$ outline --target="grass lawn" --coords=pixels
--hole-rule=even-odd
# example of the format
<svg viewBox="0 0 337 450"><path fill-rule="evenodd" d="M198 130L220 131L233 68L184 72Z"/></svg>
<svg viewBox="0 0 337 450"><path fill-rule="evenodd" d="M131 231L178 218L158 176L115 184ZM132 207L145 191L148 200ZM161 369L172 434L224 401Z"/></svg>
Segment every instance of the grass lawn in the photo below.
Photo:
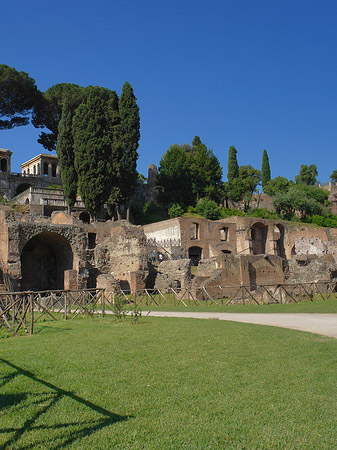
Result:
<svg viewBox="0 0 337 450"><path fill-rule="evenodd" d="M337 314L337 299L332 297L327 300L323 300L320 298L316 298L313 302L309 299L301 302L288 304L270 304L258 305L254 304L246 305L232 304L223 306L208 302L208 304L198 305L192 304L185 306L181 303L178 305L170 304L166 303L161 306L149 305L144 304L139 306L142 311L181 311L190 312L188 311L202 312L251 313L332 313ZM126 309L132 309L132 307L126 305ZM110 306L105 309L113 309Z"/></svg>
<svg viewBox="0 0 337 450"><path fill-rule="evenodd" d="M336 448L337 438L336 420L337 416L336 400L337 340L312 334L278 328L211 320L155 318L143 318L139 324L133 325L127 321L115 322L111 316L104 319L80 319L72 321L46 322L36 325L36 335L29 337L7 338L0 339L0 448L4 450L55 449L185 450L270 450L274 449L329 450Z"/></svg>

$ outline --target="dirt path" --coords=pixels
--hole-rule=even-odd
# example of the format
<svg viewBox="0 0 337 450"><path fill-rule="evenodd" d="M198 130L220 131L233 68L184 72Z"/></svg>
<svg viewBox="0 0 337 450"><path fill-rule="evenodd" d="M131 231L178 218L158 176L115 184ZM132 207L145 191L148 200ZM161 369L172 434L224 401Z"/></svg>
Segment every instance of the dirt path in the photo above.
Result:
<svg viewBox="0 0 337 450"><path fill-rule="evenodd" d="M285 313L271 314L267 313L265 314L251 313L247 314L237 313L191 312L174 312L152 311L148 313L144 311L143 314L155 317L181 317L188 318L211 319L215 319L240 322L274 326L299 330L332 337L337 339L337 314L315 314L303 313L289 314Z"/></svg>

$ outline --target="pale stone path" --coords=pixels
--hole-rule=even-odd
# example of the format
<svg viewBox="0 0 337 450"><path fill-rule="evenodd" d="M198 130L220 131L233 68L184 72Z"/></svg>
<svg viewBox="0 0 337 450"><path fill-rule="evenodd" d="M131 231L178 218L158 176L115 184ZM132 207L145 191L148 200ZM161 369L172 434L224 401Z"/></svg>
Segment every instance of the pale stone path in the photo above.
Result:
<svg viewBox="0 0 337 450"><path fill-rule="evenodd" d="M299 330L332 337L337 339L337 314L322 314L300 313L293 314L285 313L270 314L270 313L263 314L255 313L227 313L205 312L185 312L143 311L143 316L160 317L179 317L188 318L211 319L215 319L256 324L274 326Z"/></svg>

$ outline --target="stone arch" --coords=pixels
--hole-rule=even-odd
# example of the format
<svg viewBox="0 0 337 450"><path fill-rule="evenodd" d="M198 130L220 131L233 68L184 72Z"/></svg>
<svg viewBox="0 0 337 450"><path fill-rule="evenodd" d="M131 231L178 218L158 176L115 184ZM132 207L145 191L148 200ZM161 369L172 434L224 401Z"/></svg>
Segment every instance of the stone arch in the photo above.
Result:
<svg viewBox="0 0 337 450"><path fill-rule="evenodd" d="M31 185L27 183L22 183L18 185L15 192L15 195L18 195L25 191L31 187Z"/></svg>
<svg viewBox="0 0 337 450"><path fill-rule="evenodd" d="M197 266L202 258L202 248L197 246L191 246L188 251L189 259L191 259L191 262L193 266Z"/></svg>
<svg viewBox="0 0 337 450"><path fill-rule="evenodd" d="M250 229L251 245L251 252L253 255L264 254L266 249L266 245L268 230L268 226L260 222L256 222Z"/></svg>
<svg viewBox="0 0 337 450"><path fill-rule="evenodd" d="M21 273L22 277L21 284L21 290L30 290L34 291L64 289L64 271L73 269L74 262L74 256L72 248L68 240L59 234L54 232L44 231L35 235L28 240L22 249L20 258L21 262Z"/></svg>

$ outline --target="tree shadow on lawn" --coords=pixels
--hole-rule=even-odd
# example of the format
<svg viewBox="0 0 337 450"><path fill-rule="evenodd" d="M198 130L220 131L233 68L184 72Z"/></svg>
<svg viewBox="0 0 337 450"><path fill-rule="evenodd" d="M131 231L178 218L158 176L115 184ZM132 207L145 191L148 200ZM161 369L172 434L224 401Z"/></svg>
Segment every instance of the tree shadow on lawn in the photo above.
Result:
<svg viewBox="0 0 337 450"><path fill-rule="evenodd" d="M0 395L0 411L4 411L7 408L26 409L26 417L22 425L15 425L12 427L0 427L0 434L6 434L10 435L6 442L0 445L0 450L12 449L25 450L36 448L40 446L51 450L64 449L72 443L118 422L126 420L133 416L121 416L113 413L85 399L78 396L72 392L60 388L46 381L40 379L31 372L17 366L6 360L0 358L0 363L14 370L10 374L3 377L0 381L0 386L4 386L17 376L25 376L49 389L45 392L35 393L5 394ZM77 403L76 408L80 407L84 407L99 415L98 419L91 419L78 422L64 422L49 424L37 423L40 418L48 412L52 414L52 409L61 399L70 399ZM32 444L31 436L29 440L30 444L25 445L18 442L24 435L33 433L37 432L38 435ZM46 432L46 441L40 438L42 432ZM24 403L33 396L35 401L31 400L28 406ZM57 421L58 414L55 414L53 420ZM50 440L50 434L53 430L52 440Z"/></svg>

